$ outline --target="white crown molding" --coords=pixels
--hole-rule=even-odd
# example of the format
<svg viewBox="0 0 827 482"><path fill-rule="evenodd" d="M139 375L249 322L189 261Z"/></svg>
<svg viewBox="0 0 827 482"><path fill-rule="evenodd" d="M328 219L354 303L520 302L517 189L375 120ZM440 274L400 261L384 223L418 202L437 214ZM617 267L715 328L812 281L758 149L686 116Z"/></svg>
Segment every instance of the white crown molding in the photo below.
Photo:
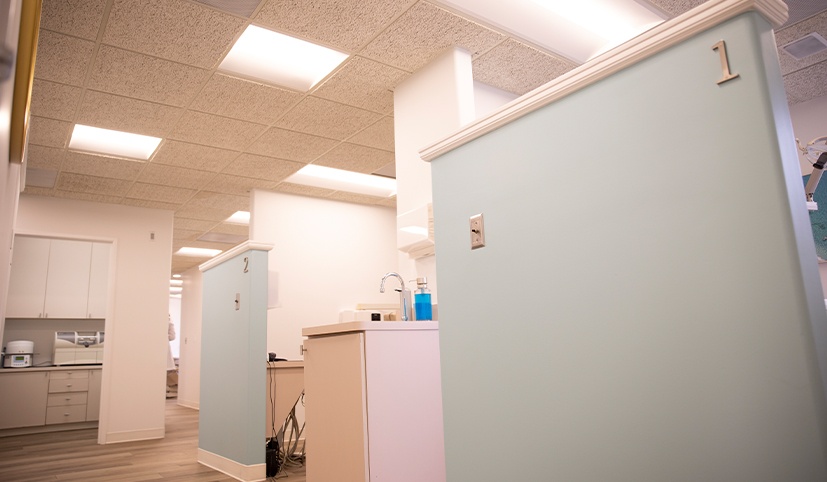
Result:
<svg viewBox="0 0 827 482"><path fill-rule="evenodd" d="M753 11L760 13L776 28L782 25L788 17L788 6L781 0L711 0L646 32L518 98L486 117L477 120L456 133L423 149L419 153L423 160L430 161L462 145L555 101L565 97L619 71L637 63L714 26L741 14Z"/></svg>
<svg viewBox="0 0 827 482"><path fill-rule="evenodd" d="M216 266L244 252L252 250L269 251L273 249L273 245L265 243L253 241L247 241L230 249L199 265L199 270L203 272Z"/></svg>

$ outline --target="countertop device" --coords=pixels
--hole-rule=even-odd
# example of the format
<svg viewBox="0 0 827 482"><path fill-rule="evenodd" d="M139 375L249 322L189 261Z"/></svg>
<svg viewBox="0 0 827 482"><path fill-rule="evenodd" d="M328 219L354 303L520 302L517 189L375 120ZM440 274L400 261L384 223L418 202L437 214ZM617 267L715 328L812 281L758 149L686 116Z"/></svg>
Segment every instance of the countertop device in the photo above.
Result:
<svg viewBox="0 0 827 482"><path fill-rule="evenodd" d="M104 332L91 332L57 331L55 335L53 364L57 366L66 365L99 364L103 363Z"/></svg>
<svg viewBox="0 0 827 482"><path fill-rule="evenodd" d="M33 342L28 340L16 340L7 343L3 363L4 368L22 368L32 366L33 348Z"/></svg>

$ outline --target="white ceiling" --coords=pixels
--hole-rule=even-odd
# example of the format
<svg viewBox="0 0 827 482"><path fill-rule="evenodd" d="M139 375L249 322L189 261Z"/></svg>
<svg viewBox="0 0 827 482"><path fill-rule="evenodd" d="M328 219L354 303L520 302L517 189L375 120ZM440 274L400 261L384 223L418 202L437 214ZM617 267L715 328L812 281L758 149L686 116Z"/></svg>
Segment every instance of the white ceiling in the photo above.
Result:
<svg viewBox="0 0 827 482"><path fill-rule="evenodd" d="M372 174L394 164L393 88L447 47L459 45L472 53L475 80L521 95L578 66L581 60L564 45L540 47L536 41L517 35L517 29L464 18L456 7L432 0L44 0L32 98L26 194L174 210L174 251L183 246L228 249L248 236L248 227L221 222L235 211L249 209L249 191L255 188L393 207L396 201L285 183L284 179L307 163ZM310 92L298 93L229 76L215 70L233 43L249 23L303 38L350 54L350 58ZM164 141L148 163L78 153L65 149L74 123L161 137ZM799 61L782 52L779 56L791 105L827 94L827 51ZM827 1L789 0L792 20L777 32L777 44L782 45L814 31L827 37ZM704 2L695 0L636 0L668 19ZM205 259L173 256L173 274L200 264ZM204 235L227 235L231 243L197 240Z"/></svg>

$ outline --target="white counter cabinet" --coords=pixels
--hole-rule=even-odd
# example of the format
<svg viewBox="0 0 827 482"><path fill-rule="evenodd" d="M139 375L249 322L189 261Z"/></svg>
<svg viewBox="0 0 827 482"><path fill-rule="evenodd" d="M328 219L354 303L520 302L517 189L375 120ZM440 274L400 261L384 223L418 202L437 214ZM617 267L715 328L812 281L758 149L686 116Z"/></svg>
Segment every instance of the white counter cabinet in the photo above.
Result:
<svg viewBox="0 0 827 482"><path fill-rule="evenodd" d="M24 369L5 369L0 375L0 396L2 396L2 410L0 410L0 429L5 429L30 426L45 425L49 376L49 372L29 372Z"/></svg>
<svg viewBox="0 0 827 482"><path fill-rule="evenodd" d="M445 481L445 474L438 327L437 322L352 322L304 329L305 343L305 391L307 458L307 478L309 482L337 481L342 482L390 481L395 482Z"/></svg>

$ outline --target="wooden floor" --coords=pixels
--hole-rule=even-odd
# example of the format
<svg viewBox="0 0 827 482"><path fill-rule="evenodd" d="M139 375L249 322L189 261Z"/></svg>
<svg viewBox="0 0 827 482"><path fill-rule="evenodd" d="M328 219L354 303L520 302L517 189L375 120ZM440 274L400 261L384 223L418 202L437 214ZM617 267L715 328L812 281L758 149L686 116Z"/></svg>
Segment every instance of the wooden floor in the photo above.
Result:
<svg viewBox="0 0 827 482"><path fill-rule="evenodd" d="M177 405L176 399L168 399L166 409L166 435L165 439L102 445L97 445L97 429L91 429L0 438L0 482L48 481L125 482L157 480L168 481L235 481L235 479L197 463L198 425L198 411ZM282 482L306 482L304 467L290 467L276 478L267 479Z"/></svg>

